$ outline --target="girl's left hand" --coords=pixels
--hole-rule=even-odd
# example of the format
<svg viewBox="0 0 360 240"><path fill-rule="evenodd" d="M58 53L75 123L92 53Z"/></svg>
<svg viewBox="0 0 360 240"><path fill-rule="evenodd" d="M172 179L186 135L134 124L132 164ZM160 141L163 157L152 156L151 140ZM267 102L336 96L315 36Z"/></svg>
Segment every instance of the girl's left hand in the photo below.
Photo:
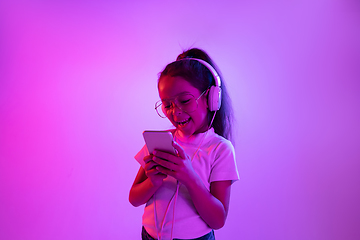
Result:
<svg viewBox="0 0 360 240"><path fill-rule="evenodd" d="M175 155L160 151L155 150L153 153L153 161L160 165L155 168L162 173L173 177L186 186L187 184L192 182L197 175L193 168L191 160L189 156L185 152L183 148L175 142L172 144L179 154Z"/></svg>

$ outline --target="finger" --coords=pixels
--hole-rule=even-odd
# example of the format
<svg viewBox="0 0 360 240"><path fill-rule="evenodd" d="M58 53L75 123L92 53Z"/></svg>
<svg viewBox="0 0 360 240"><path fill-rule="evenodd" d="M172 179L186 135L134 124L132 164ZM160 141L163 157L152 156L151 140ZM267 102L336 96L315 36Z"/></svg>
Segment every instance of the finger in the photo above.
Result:
<svg viewBox="0 0 360 240"><path fill-rule="evenodd" d="M180 158L184 159L186 158L186 154L184 150L177 142L173 141L173 147L177 150L179 157L182 157Z"/></svg>
<svg viewBox="0 0 360 240"><path fill-rule="evenodd" d="M161 166L171 170L175 170L176 168L176 164L173 163L173 162L165 160L161 158L155 156L154 158L154 162Z"/></svg>
<svg viewBox="0 0 360 240"><path fill-rule="evenodd" d="M158 170L155 168L151 169L146 172L146 174L148 177L154 176L160 174L164 175L162 174L164 173L162 173Z"/></svg>
<svg viewBox="0 0 360 240"><path fill-rule="evenodd" d="M169 176L175 177L175 172L171 170L161 166L157 166L156 169L157 170L162 174L166 175L166 176L170 175Z"/></svg>
<svg viewBox="0 0 360 240"><path fill-rule="evenodd" d="M145 156L143 160L144 160L145 164L146 163L152 160L153 155L151 154L146 156Z"/></svg>
<svg viewBox="0 0 360 240"><path fill-rule="evenodd" d="M161 159L172 162L177 164L178 163L177 158L178 157L170 153L164 152L159 150L155 150L153 153L153 159L155 159L155 157Z"/></svg>
<svg viewBox="0 0 360 240"><path fill-rule="evenodd" d="M145 164L145 168L143 168L147 171L153 168L157 165L159 165L153 161L149 161L149 162Z"/></svg>

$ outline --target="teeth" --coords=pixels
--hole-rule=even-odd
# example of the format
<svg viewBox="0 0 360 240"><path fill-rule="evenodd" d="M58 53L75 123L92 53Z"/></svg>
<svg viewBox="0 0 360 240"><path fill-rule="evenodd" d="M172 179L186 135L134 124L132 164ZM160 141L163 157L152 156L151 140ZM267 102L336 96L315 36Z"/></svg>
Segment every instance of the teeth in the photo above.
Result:
<svg viewBox="0 0 360 240"><path fill-rule="evenodd" d="M189 120L190 119L187 119L185 120L177 123L180 125L183 125L187 123Z"/></svg>

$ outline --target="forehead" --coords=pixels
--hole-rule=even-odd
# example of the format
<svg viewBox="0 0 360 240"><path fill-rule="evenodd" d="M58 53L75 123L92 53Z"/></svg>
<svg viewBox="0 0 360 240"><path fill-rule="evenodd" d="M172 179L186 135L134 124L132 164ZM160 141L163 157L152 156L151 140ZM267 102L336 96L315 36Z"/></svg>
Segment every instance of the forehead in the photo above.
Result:
<svg viewBox="0 0 360 240"><path fill-rule="evenodd" d="M165 76L160 79L160 80L158 85L159 95L161 99L166 99L173 98L177 96L182 94L189 93L196 97L200 94L200 91L183 78L178 76L174 77L169 76Z"/></svg>

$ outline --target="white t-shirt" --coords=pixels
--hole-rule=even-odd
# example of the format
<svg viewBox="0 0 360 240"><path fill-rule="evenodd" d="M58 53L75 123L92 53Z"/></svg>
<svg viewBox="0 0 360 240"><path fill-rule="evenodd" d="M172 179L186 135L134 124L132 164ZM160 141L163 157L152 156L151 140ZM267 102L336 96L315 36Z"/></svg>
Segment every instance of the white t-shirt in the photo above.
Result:
<svg viewBox="0 0 360 240"><path fill-rule="evenodd" d="M210 191L210 182L217 181L232 180L233 182L239 179L239 176L236 164L234 148L230 141L216 134L212 128L206 133L201 133L186 139L182 138L175 133L174 139L185 151L188 156L192 157L201 143L201 147L193 158L192 163L194 169L201 179L206 188ZM145 207L143 216L142 223L148 233L156 239L159 233L162 239L170 239L171 231L173 222L174 202L174 196L177 181L169 175L164 181L162 185L148 202ZM173 238L187 239L200 237L208 233L212 230L202 219L197 212L194 206L190 196L185 186L180 184L179 192L175 204L175 217L173 229ZM149 154L145 145L135 157L135 158L144 168L145 164L143 158ZM154 197L156 208L156 222L154 218ZM163 229L160 231L163 222L164 220ZM158 226L155 226L155 221Z"/></svg>

